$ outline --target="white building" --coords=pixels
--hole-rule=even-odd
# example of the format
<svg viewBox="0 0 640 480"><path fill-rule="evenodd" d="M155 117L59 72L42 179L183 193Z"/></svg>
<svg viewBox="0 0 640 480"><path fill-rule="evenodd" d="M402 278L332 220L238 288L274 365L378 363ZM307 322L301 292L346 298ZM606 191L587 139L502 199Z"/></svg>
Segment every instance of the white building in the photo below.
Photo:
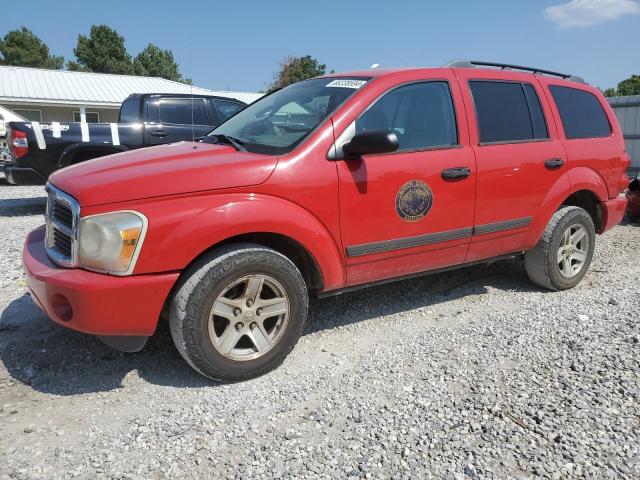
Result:
<svg viewBox="0 0 640 480"><path fill-rule="evenodd" d="M45 122L57 121L62 122L84 121L91 122L117 122L119 109L123 100L132 93L174 93L212 95L234 98L249 104L263 95L258 93L226 91L213 91L160 78L136 76L65 71L6 66L0 66L0 105L8 108L30 120Z"/></svg>
<svg viewBox="0 0 640 480"><path fill-rule="evenodd" d="M640 94L633 96L629 96L611 97L607 99L616 114L623 132L624 137L627 150L632 159L630 170L630 174L633 178L640 170Z"/></svg>

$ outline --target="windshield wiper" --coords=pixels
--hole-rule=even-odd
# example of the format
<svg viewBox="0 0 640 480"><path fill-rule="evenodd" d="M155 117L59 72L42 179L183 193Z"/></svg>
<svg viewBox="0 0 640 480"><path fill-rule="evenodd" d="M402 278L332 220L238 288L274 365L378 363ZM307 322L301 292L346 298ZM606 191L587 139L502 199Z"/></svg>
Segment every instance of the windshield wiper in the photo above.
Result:
<svg viewBox="0 0 640 480"><path fill-rule="evenodd" d="M200 141L204 143L213 143L211 144L224 143L229 144L239 151L248 151L244 146L244 142L234 137L223 134L215 134L203 137Z"/></svg>

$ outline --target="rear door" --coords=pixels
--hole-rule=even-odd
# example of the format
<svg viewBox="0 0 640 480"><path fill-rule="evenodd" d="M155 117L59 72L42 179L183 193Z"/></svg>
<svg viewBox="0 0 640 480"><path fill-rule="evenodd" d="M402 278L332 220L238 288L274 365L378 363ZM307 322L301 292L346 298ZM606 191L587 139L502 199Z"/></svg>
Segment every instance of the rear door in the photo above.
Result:
<svg viewBox="0 0 640 480"><path fill-rule="evenodd" d="M526 233L543 200L552 187L567 171L565 150L556 130L551 111L540 84L532 75L513 73L498 76L495 71L477 69L462 69L457 71L460 78L468 114L471 140L477 163L476 203L474 223L474 234L466 261L472 261L515 252L524 248ZM566 187L568 195L569 186L568 181Z"/></svg>
<svg viewBox="0 0 640 480"><path fill-rule="evenodd" d="M217 122L207 107L205 98L171 97L161 97L150 100L147 110L148 127L148 141L150 145L164 144L197 138L206 134L214 127Z"/></svg>
<svg viewBox="0 0 640 480"><path fill-rule="evenodd" d="M399 150L389 154L366 155L361 158L338 161L340 212L342 239L346 251L347 283L352 285L405 275L464 262L472 230L475 190L475 165L473 153L468 144L466 120L458 85L453 76L447 72L441 78L413 82L395 87L382 95L342 133L336 144L341 145L354 134L369 130L393 131L399 139ZM457 171L463 174L453 179L450 174Z"/></svg>

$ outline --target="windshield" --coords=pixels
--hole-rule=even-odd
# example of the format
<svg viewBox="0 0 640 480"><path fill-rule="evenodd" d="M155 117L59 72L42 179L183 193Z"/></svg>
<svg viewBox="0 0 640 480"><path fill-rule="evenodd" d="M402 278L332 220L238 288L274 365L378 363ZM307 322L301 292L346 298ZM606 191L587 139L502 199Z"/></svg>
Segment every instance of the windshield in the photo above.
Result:
<svg viewBox="0 0 640 480"><path fill-rule="evenodd" d="M222 135L235 139L249 152L277 155L288 153L299 144L340 105L366 83L370 78L352 77L332 77L303 81L289 86L262 98L244 109L209 133L209 136Z"/></svg>

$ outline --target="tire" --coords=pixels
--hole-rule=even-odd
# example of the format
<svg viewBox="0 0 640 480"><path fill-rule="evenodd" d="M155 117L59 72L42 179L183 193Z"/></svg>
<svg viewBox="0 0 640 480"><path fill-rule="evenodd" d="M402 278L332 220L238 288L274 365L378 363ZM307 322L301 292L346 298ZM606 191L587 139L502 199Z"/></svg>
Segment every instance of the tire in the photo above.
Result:
<svg viewBox="0 0 640 480"><path fill-rule="evenodd" d="M595 228L591 217L584 209L573 206L567 206L561 208L553 215L537 245L525 253L525 265L527 274L533 283L543 288L555 291L573 288L579 283L587 272L593 257L595 242ZM583 250L576 250L581 255L586 254L579 270L570 276L565 275L567 271L571 272L578 265L571 265L575 260L569 260L569 266L564 259L570 258L571 253L562 254L562 261L557 260L561 257L560 250L565 248L565 235L567 231L584 231L585 246Z"/></svg>
<svg viewBox="0 0 640 480"><path fill-rule="evenodd" d="M255 244L236 244L223 247L208 254L196 262L186 271L177 287L170 303L169 319L171 334L178 350L191 367L204 376L214 380L227 382L242 381L262 375L278 367L294 347L302 333L307 319L308 295L305 282L297 267L287 258L274 250ZM275 317L259 312L259 305L266 305L270 300L261 298L265 293L271 296L272 307L279 308L286 312ZM249 281L260 285L257 296L250 292ZM267 332L267 322L273 323L271 330ZM250 309L248 297L255 298ZM275 339L270 345L270 334ZM232 301L236 307L228 307ZM263 306L265 311L271 307Z"/></svg>

